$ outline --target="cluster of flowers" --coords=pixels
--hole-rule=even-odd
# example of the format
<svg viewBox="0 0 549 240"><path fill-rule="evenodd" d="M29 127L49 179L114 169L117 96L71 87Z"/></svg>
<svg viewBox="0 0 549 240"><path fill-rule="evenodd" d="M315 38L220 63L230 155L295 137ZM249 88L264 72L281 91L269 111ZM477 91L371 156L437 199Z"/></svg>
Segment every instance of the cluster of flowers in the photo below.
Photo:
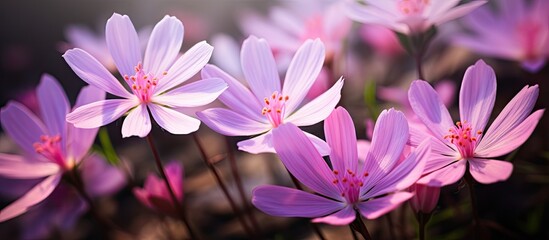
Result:
<svg viewBox="0 0 549 240"><path fill-rule="evenodd" d="M356 21L381 25L404 35L418 36L443 23L465 15L486 2L476 1L457 6L458 0L438 1L418 0L382 1L366 0L366 5L350 1L329 6L303 20L279 9L271 15L284 28L267 31L268 20L249 14L246 31L254 33L243 42L240 53L241 68L227 67L228 73L217 66L208 64L214 48L203 40L183 54L179 53L183 38L183 25L176 17L166 16L153 29L143 54L140 40L129 16L114 14L106 23L106 45L125 86L97 59L85 50L78 48L67 50L63 56L73 71L90 86L83 87L72 109L60 84L52 76L44 75L37 89L39 112L34 113L22 104L12 101L2 108L0 117L3 129L23 151L22 155L0 153L0 176L11 179L40 179L23 196L0 211L1 222L18 216L66 190L65 181L79 188L84 196L97 196L112 193L124 185L123 174L89 151L99 128L125 115L121 131L123 137L137 136L143 138L149 135L154 122L171 134L187 134L197 131L201 122L217 132L227 136L255 136L238 143L238 149L251 153L275 152L289 172L311 191L275 186L259 186L253 192L252 203L263 212L276 216L312 218L314 222L342 225L350 224L361 215L368 219L375 219L409 200L416 212L430 213L436 204L440 188L458 181L468 174L478 182L485 184L506 180L514 170L511 163L495 159L516 149L528 139L545 110L532 112L538 96L538 86L525 86L505 107L488 128L487 124L496 99L496 75L491 67L479 60L465 72L459 94L459 119L454 121L437 91L427 82L420 79L411 84L407 93L410 108L405 113L391 108L383 111L377 118L370 142L357 140L354 124L346 108L338 107L344 82L343 77L333 82L336 59L341 53L341 41L350 27L350 21L337 12L343 10ZM541 6L547 3L539 0L527 5L510 0L502 2L498 14L484 7L465 18L475 35L460 35L457 42L485 54L519 60L528 70L539 70L549 53L549 21ZM183 197L182 182L183 168L178 162L166 166L166 183L151 174L143 188L134 189L135 196L144 204L167 214L175 213L170 193L180 202ZM195 113L199 119L183 113L182 109L210 104L218 98L227 108L212 108ZM324 140L297 127L316 124L324 120ZM87 205L77 196L73 206L82 214ZM200 71L202 80L182 84ZM280 69L287 69L282 84L279 75ZM105 92L120 98L105 99ZM62 218L58 226L75 218ZM518 34L509 34L508 28L514 29Z"/></svg>

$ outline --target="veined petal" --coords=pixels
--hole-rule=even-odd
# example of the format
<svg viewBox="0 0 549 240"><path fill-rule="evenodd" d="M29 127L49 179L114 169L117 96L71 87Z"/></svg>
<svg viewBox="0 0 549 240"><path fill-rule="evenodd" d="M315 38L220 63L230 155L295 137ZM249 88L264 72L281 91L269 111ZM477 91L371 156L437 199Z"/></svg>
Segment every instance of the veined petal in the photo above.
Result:
<svg viewBox="0 0 549 240"><path fill-rule="evenodd" d="M492 111L496 95L496 77L493 69L481 60L479 60L472 66L471 66L466 70L461 87L459 100L460 116L461 121L468 121L473 127L472 131L484 131L484 129Z"/></svg>
<svg viewBox="0 0 549 240"><path fill-rule="evenodd" d="M221 108L212 108L196 113L200 120L215 131L221 134L229 136L246 136L253 135L265 132L271 129L273 127L267 123L258 122L251 119L236 112L227 109Z"/></svg>
<svg viewBox="0 0 549 240"><path fill-rule="evenodd" d="M60 170L59 165L51 162L41 161L27 161L24 157L16 155L6 154L0 153L0 176L8 178L21 179L31 179L40 178L58 173Z"/></svg>
<svg viewBox="0 0 549 240"><path fill-rule="evenodd" d="M355 211L351 205L347 205L347 206L340 210L330 215L324 217L318 218L313 219L312 222L317 223L325 223L333 225L345 225L349 224L354 221L356 216L356 212Z"/></svg>
<svg viewBox="0 0 549 240"><path fill-rule="evenodd" d="M175 17L166 15L161 21L157 23L152 32L145 52L143 66L148 72L153 73L153 76L159 76L170 67L180 50L183 40L184 31L183 24Z"/></svg>
<svg viewBox="0 0 549 240"><path fill-rule="evenodd" d="M114 95L125 98L131 98L133 95L127 91L113 75L99 62L89 54L81 49L70 49L62 56L75 73L83 80L87 83Z"/></svg>
<svg viewBox="0 0 549 240"><path fill-rule="evenodd" d="M435 1L429 3L431 4L426 6L429 8L424 10L428 11L427 15L432 16L442 15L444 14L449 10L459 4L460 0L448 0L444 1Z"/></svg>
<svg viewBox="0 0 549 240"><path fill-rule="evenodd" d="M406 201L412 197L414 193L404 192L396 192L398 193L391 194L383 197L370 200L365 202L361 202L357 205L360 212L365 218L370 219L375 219L391 211L397 207L402 203Z"/></svg>
<svg viewBox="0 0 549 240"><path fill-rule="evenodd" d="M315 124L325 119L332 112L334 108L338 103L341 97L341 90L343 86L344 81L341 77L329 90L325 92L296 111L287 116L284 122L290 122L298 126L307 126Z"/></svg>
<svg viewBox="0 0 549 240"><path fill-rule="evenodd" d="M252 204L262 211L270 215L282 217L303 217L312 218L326 215L344 208L344 203L332 200L319 196L299 190L277 186L268 185L255 188L252 194Z"/></svg>
<svg viewBox="0 0 549 240"><path fill-rule="evenodd" d="M357 145L356 135L353 121L347 110L342 107L337 107L325 121L324 128L327 143L331 147L330 158L333 169L342 172L350 170L356 173L358 160Z"/></svg>
<svg viewBox="0 0 549 240"><path fill-rule="evenodd" d="M199 120L184 114L172 109L155 104L148 104L152 115L156 122L164 129L173 134L187 134L195 131L199 129L200 124Z"/></svg>
<svg viewBox="0 0 549 240"><path fill-rule="evenodd" d="M49 177L35 186L30 190L23 196L0 211L0 222L2 222L18 216L24 213L31 207L39 203L49 196L58 184L62 176L61 174L57 174Z"/></svg>
<svg viewBox="0 0 549 240"><path fill-rule="evenodd" d="M140 104L136 106L136 107L129 111L122 125L122 134L123 138L133 136L137 136L142 138L148 135L151 129L151 123L149 115L147 108L145 104Z"/></svg>
<svg viewBox="0 0 549 240"><path fill-rule="evenodd" d="M481 183L485 184L489 184L501 181L507 180L510 176L512 172L513 168L512 164L508 162L496 160L482 159L473 158L469 160L469 170L474 179Z"/></svg>
<svg viewBox="0 0 549 240"><path fill-rule="evenodd" d="M458 160L440 169L434 171L421 178L417 182L418 184L422 184L435 187L440 187L444 186L449 185L456 182L461 178L462 178L465 172L466 168L466 160Z"/></svg>
<svg viewBox="0 0 549 240"><path fill-rule="evenodd" d="M40 137L47 134L46 128L40 120L27 108L21 104L13 101L10 101L0 112L0 118L3 127L7 134L26 152L34 156L35 154L35 150L33 144L40 141Z"/></svg>
<svg viewBox="0 0 549 240"><path fill-rule="evenodd" d="M194 82L181 87L176 88L163 94L153 97L153 102L171 107L196 107L208 104L212 102L227 88L227 84L222 79L216 78L212 78L208 79L205 79Z"/></svg>
<svg viewBox="0 0 549 240"><path fill-rule="evenodd" d="M139 104L138 99L110 99L95 102L76 108L73 112L69 113L66 118L68 122L72 123L75 127L80 128L95 128L106 125L117 119L129 110Z"/></svg>
<svg viewBox="0 0 549 240"><path fill-rule="evenodd" d="M211 40L213 47L214 45L215 50L212 55L212 61L221 68L231 75L243 80L243 75L240 64L240 44L232 37L226 34L221 33L213 36ZM207 67L212 65L207 65L202 71L202 78L210 78L213 76L204 77L204 71Z"/></svg>
<svg viewBox="0 0 549 240"><path fill-rule="evenodd" d="M134 68L142 61L141 49L139 39L136 31L130 19L127 15L122 15L115 13L109 19L106 24L106 29L105 34L106 38L106 42L112 57L119 71L122 76L126 75L130 76L134 74L135 72Z"/></svg>
<svg viewBox="0 0 549 240"><path fill-rule="evenodd" d="M272 153L276 153L276 152L273 145L272 134L272 130L247 140L241 141L237 143L238 149L252 154L267 153L267 152Z"/></svg>
<svg viewBox="0 0 549 240"><path fill-rule="evenodd" d="M196 44L192 47L179 58L170 68L167 72L166 76L158 82L158 84L155 89L155 95L160 94L188 80L202 69L207 63L210 59L213 49L214 48L205 41L203 41Z"/></svg>
<svg viewBox="0 0 549 240"><path fill-rule="evenodd" d="M48 74L44 74L41 79L40 83L37 88L37 94L41 115L50 135L57 135L61 136L62 146L64 149L66 138L67 124L65 119L70 107L69 102L65 93L58 81Z"/></svg>
<svg viewBox="0 0 549 240"><path fill-rule="evenodd" d="M313 145L317 150L321 156L327 156L331 153L331 149L330 147L325 141L318 137L312 134L307 132L303 132L309 139Z"/></svg>
<svg viewBox="0 0 549 240"><path fill-rule="evenodd" d="M287 71L282 91L284 95L290 96L290 100L285 104L286 110L289 113L293 112L300 104L317 78L323 65L325 57L325 52L324 45L320 39L313 40L307 40L298 50L292 60Z"/></svg>
<svg viewBox="0 0 549 240"><path fill-rule="evenodd" d="M280 92L281 90L280 81L275 61L270 47L265 39L259 39L252 35L245 40L242 46L241 55L241 64L244 75L249 84L250 88L257 98L259 100L272 95L274 91Z"/></svg>
<svg viewBox="0 0 549 240"><path fill-rule="evenodd" d="M334 175L322 157L311 142L299 128L292 124L283 124L273 130L273 141L276 152L287 169L302 183L316 192L337 200L343 199L337 187L337 185L333 184Z"/></svg>

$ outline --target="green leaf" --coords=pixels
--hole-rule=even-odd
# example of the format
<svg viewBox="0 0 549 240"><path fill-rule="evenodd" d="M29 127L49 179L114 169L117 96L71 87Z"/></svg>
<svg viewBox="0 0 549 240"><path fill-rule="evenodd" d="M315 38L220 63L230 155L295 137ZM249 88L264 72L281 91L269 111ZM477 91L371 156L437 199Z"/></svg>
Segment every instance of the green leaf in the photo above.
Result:
<svg viewBox="0 0 549 240"><path fill-rule="evenodd" d="M101 128L98 134L99 140L101 144L102 151L109 164L113 165L117 165L121 162L120 161L112 145L110 138L106 129L107 128Z"/></svg>
<svg viewBox="0 0 549 240"><path fill-rule="evenodd" d="M372 119L375 123L380 112L376 97L377 91L376 82L372 80L368 81L366 81L366 83L363 94L364 101L367 108L370 113Z"/></svg>

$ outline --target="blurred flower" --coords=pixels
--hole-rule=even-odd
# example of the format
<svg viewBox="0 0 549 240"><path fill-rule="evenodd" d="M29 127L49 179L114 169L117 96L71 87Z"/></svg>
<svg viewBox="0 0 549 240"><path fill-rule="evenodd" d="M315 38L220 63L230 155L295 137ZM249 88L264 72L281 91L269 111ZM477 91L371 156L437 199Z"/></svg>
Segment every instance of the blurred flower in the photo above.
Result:
<svg viewBox="0 0 549 240"><path fill-rule="evenodd" d="M373 48L373 50L383 56L396 56L402 53L404 53L404 49L401 45L398 39L396 34L392 31L382 26L371 24L364 24L360 29L359 33L361 38L369 45Z"/></svg>
<svg viewBox="0 0 549 240"><path fill-rule="evenodd" d="M230 87L218 98L230 109L214 108L197 113L198 117L207 125L215 131L228 136L239 136L260 135L249 140L238 142L238 149L252 153L274 152L271 130L286 122L290 122L300 126L307 126L315 124L325 119L339 101L343 80L341 79L330 89L315 99L300 108L298 108L320 71L324 60L324 46L319 39L306 41L297 52L291 62L282 88L272 52L266 40L251 36L243 43L241 55L242 70L250 87L250 90L222 70L212 65L207 65L202 72L202 78L220 78L226 81ZM327 154L329 150L325 142L312 134L307 134L322 153Z"/></svg>
<svg viewBox="0 0 549 240"><path fill-rule="evenodd" d="M414 195L409 202L412 209L415 213L421 213L428 214L432 212L438 203L440 191L440 187L431 187L426 185L420 184L413 184L409 189L410 192L414 193Z"/></svg>
<svg viewBox="0 0 549 240"><path fill-rule="evenodd" d="M200 121L175 110L173 108L202 106L215 100L228 86L220 79L207 79L195 82L179 87L179 85L200 71L210 58L213 48L205 42L198 43L174 62L179 52L183 39L183 25L177 18L166 16L154 27L146 49L144 59L142 59L137 34L129 17L120 15L115 13L106 23L106 41L110 52L124 80L131 89L131 93L126 90L111 73L106 70L97 60L85 51L77 48L69 50L64 54L64 58L73 70L86 82L124 99L113 99L98 101L78 108L66 116L66 120L81 128L95 128L108 124L126 113L128 114L122 125L122 137L136 136L143 137L147 136L151 129L151 123L149 112L160 126L172 134L185 134L196 131L200 125Z"/></svg>
<svg viewBox="0 0 549 240"><path fill-rule="evenodd" d="M168 189L164 181L153 174L149 174L146 179L143 188L134 187L133 191L136 198L144 205L163 214L172 215L176 212L176 207L174 204L180 204L178 203L174 203L171 197ZM176 197L179 202L182 202L183 198L183 167L179 162L173 161L168 164L164 167L170 186L173 190Z"/></svg>
<svg viewBox="0 0 549 240"><path fill-rule="evenodd" d="M353 0L344 0L348 2L345 9L348 16L358 22L376 24L384 26L398 32L409 35L421 33L433 26L437 26L441 24L463 16L487 2L485 1L474 1L457 6L461 0L364 0L366 5L360 4Z"/></svg>
<svg viewBox="0 0 549 240"><path fill-rule="evenodd" d="M353 122L349 114L344 108L337 107L325 121L325 133L327 141L331 148L330 157L332 168L325 161L307 138L295 125L285 124L274 130L273 135L276 152L288 170L301 182L317 194L280 186L260 186L253 191L252 203L259 209L273 216L314 218L312 222L321 222L337 225L350 224L355 218L356 210L368 219L374 219L392 210L414 195L404 190L411 185L421 176L429 151L430 140L426 140L404 160L398 161L408 139L408 128L405 117L402 113L392 109L383 111L377 121L372 142L362 169L358 168L359 163L357 149L357 141Z"/></svg>
<svg viewBox="0 0 549 240"><path fill-rule="evenodd" d="M7 134L27 153L23 156L0 153L0 175L5 178L16 179L43 179L20 198L0 211L0 221L4 221L20 215L49 196L58 184L64 172L71 170L80 162L89 158L87 154L96 136L97 129L78 129L64 120L70 109L69 102L60 84L52 77L44 74L37 89L41 118L38 117L20 103L11 101L1 110L0 119ZM78 97L75 107L105 98L105 93L93 87L89 86L82 89Z"/></svg>
<svg viewBox="0 0 549 240"><path fill-rule="evenodd" d="M412 129L410 141L415 145L427 136L434 137L432 144L433 153L424 170L427 175L421 178L418 183L438 187L454 183L462 177L468 164L470 173L478 182L487 184L505 180L510 176L514 166L508 162L490 159L509 153L526 141L536 126L544 111L540 109L530 115L538 96L538 86L526 86L513 98L496 118L486 132L484 131L494 105L496 94L496 76L491 67L479 60L476 64L468 68L464 76L460 92L460 120L454 124L448 111L435 91L427 82L420 80L413 81L409 91L409 99L413 110L420 120L427 126L430 131L416 130Z"/></svg>
<svg viewBox="0 0 549 240"><path fill-rule="evenodd" d="M466 27L472 34L468 34L464 33L458 36L454 40L456 44L464 46L480 54L514 60L521 62L523 68L531 72L535 72L543 67L549 54L549 18L546 13L549 8L549 1L543 0L535 0L530 2L522 0L503 0L499 1L495 1L499 7L499 12L496 12L488 6L483 7L463 19Z"/></svg>

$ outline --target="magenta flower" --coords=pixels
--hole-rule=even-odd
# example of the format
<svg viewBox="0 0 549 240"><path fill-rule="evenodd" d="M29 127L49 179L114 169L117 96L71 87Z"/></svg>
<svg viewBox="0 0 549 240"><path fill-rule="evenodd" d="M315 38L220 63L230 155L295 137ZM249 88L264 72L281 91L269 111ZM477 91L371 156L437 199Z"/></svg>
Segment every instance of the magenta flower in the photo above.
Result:
<svg viewBox="0 0 549 240"><path fill-rule="evenodd" d="M178 203L174 203L171 197L168 189L164 181L153 174L149 174L145 181L144 188L134 188L133 191L136 198L144 205L163 214L172 215L176 212L176 207L174 204L180 204ZM179 162L173 161L164 167L170 185L173 190L177 200L181 202L183 199L183 167Z"/></svg>
<svg viewBox="0 0 549 240"><path fill-rule="evenodd" d="M414 195L409 201L411 209L416 213L423 213L428 214L432 212L436 206L438 202L440 193L440 187L433 187L421 184L413 184L409 189L409 191L414 193Z"/></svg>
<svg viewBox="0 0 549 240"><path fill-rule="evenodd" d="M48 75L44 75L37 89L41 119L18 102L9 102L5 107L1 109L0 120L5 131L26 154L22 156L0 153L0 176L12 179L44 179L20 198L0 211L0 221L8 220L25 212L31 207L39 203L51 194L58 184L64 172L70 170L83 160L89 158L87 154L96 136L97 129L78 129L64 120L70 109L69 102L62 88L54 78ZM93 87L88 86L82 89L78 97L75 107L105 98L105 93Z"/></svg>
<svg viewBox="0 0 549 240"><path fill-rule="evenodd" d="M409 35L423 32L433 26L437 26L444 23L463 16L487 2L485 1L475 1L457 6L460 0L437 0L433 1L427 0L363 0L367 5L360 4L353 0L348 0L347 6L345 10L348 16L358 22L381 25L401 33Z"/></svg>
<svg viewBox="0 0 549 240"><path fill-rule="evenodd" d="M514 60L521 62L523 68L531 72L535 72L543 67L549 54L549 19L546 12L549 8L549 2L545 0L524 1L520 0L502 0L500 1L495 1L499 7L499 11L495 12L493 8L486 6L471 14L463 19L465 25L472 34L467 34L463 33L455 38L455 43L469 48L475 52L484 55Z"/></svg>
<svg viewBox="0 0 549 240"><path fill-rule="evenodd" d="M302 101L321 70L324 60L324 46L320 40L308 40L299 49L292 60L289 67L282 87L271 50L267 42L254 36L250 36L243 44L241 54L241 63L243 72L249 85L250 89L220 69L212 65L207 65L202 71L203 78L217 77L225 80L230 87L218 98L230 109L214 108L197 113L198 117L207 125L215 131L228 136L239 136L260 135L249 140L238 142L238 149L252 153L274 152L271 130L284 123L290 122L298 126L306 126L315 124L323 120L328 116L339 101L343 80L338 81L327 91L313 100L300 107ZM307 135L324 155L330 151L325 142L312 134Z"/></svg>
<svg viewBox="0 0 549 240"><path fill-rule="evenodd" d="M344 108L337 107L325 122L325 132L327 141L331 148L330 158L332 167L331 169L305 135L293 124L285 124L273 130L274 146L280 158L288 170L301 182L317 194L280 186L260 186L253 191L252 203L258 208L268 214L276 216L314 218L312 222L322 222L337 225L343 225L354 221L357 210L367 219L374 219L394 209L401 203L411 198L413 194L403 190L412 185L421 176L429 150L429 140L426 140L404 160L398 161L408 139L408 125L403 114L392 109L383 111L378 118L371 145L366 155L363 167L359 169L359 165L355 130L351 117Z"/></svg>
<svg viewBox="0 0 549 240"><path fill-rule="evenodd" d="M476 64L468 68L464 76L460 92L460 120L454 124L448 111L433 88L426 81L418 80L412 83L409 92L409 98L412 108L421 121L427 126L430 131L411 131L411 142L415 144L426 136L433 136L432 149L432 155L426 166L425 172L426 176L421 178L418 183L438 187L454 183L464 175L467 165L471 174L478 182L487 184L505 180L511 175L513 168L512 163L491 159L509 153L526 141L535 128L544 111L540 109L530 115L538 95L538 86L526 86L513 98L496 118L490 127L485 132L485 127L492 111L496 95L496 77L492 68L479 59Z"/></svg>
<svg viewBox="0 0 549 240"><path fill-rule="evenodd" d="M107 124L117 119L124 114L128 114L122 125L122 133L123 137L135 136L144 137L151 131L151 123L149 112L157 123L164 129L173 134L185 134L196 131L200 124L199 120L186 115L173 108L202 106L215 100L228 86L220 79L207 79L195 82L179 87L179 85L200 71L210 58L213 48L205 42L198 43L176 60L183 40L183 25L177 18L166 16L155 26L151 34L145 54L142 59L137 34L129 17L120 15L115 13L106 23L106 39L108 47L120 73L131 91L126 90L111 73L93 57L83 50L77 48L68 51L64 54L64 58L76 74L86 82L123 99L113 99L98 101L78 108L66 116L67 120L80 128L96 128Z"/></svg>

